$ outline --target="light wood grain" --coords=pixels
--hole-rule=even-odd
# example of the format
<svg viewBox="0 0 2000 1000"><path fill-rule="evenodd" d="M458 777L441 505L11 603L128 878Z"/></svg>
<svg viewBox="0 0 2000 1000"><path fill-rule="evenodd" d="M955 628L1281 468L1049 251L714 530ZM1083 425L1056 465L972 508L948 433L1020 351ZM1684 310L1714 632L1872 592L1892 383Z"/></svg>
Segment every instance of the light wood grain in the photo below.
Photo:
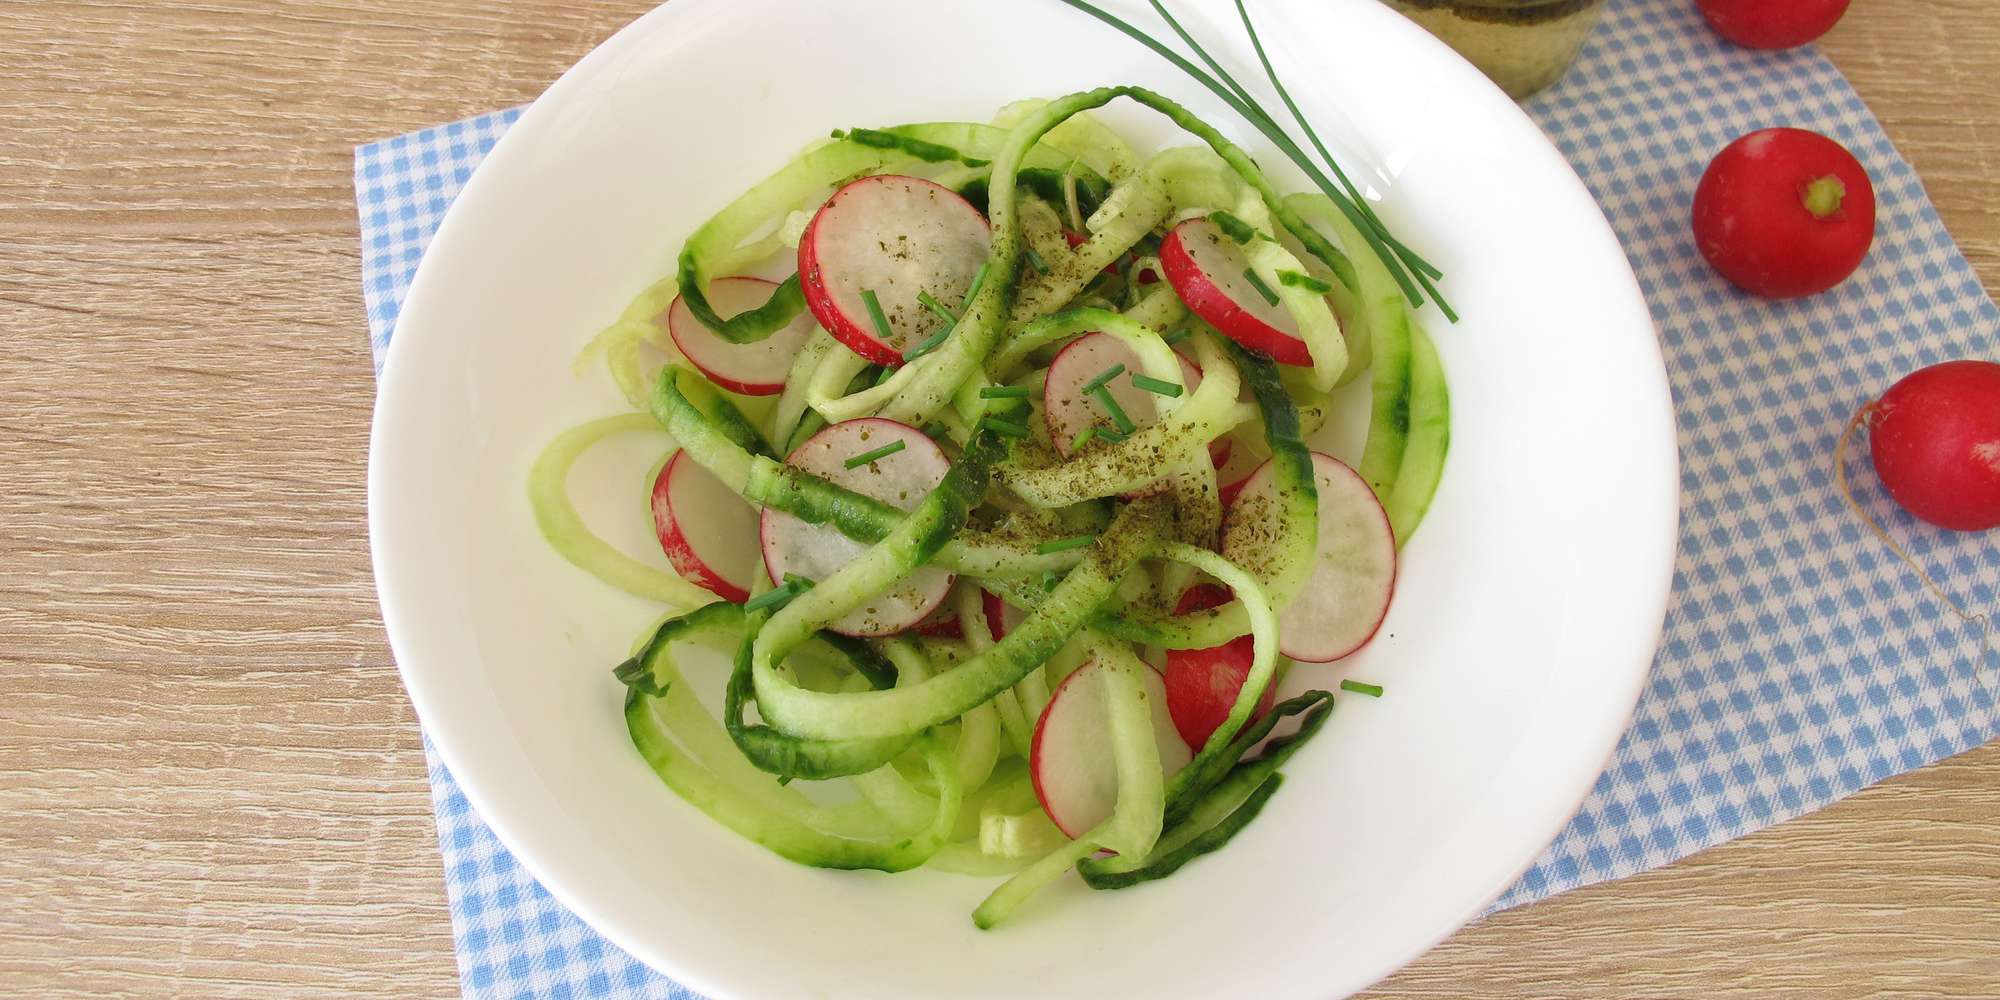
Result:
<svg viewBox="0 0 2000 1000"><path fill-rule="evenodd" d="M650 5L644 0L290 0L77 2L0 1L0 626L0 994L15 997L404 997L453 995L458 988L417 730L389 659L371 589L363 522L363 468L371 398L350 177L354 143L527 100L600 39ZM1587 889L1474 925L1374 991L1379 998L2000 997L2000 747L1990 746L1861 793L1825 811L1624 882ZM2000 9L1983 0L1861 0L1827 44L1916 166L1990 289L2000 283Z"/></svg>

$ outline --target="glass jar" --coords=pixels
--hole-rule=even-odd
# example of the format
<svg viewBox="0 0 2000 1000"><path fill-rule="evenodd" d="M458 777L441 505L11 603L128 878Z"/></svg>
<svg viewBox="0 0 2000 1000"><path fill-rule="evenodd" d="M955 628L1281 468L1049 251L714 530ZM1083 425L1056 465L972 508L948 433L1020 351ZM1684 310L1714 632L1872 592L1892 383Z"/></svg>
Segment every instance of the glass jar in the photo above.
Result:
<svg viewBox="0 0 2000 1000"><path fill-rule="evenodd" d="M1416 21L1465 56L1518 101L1556 82L1570 66L1603 9L1604 0L1385 0L1391 6Z"/></svg>

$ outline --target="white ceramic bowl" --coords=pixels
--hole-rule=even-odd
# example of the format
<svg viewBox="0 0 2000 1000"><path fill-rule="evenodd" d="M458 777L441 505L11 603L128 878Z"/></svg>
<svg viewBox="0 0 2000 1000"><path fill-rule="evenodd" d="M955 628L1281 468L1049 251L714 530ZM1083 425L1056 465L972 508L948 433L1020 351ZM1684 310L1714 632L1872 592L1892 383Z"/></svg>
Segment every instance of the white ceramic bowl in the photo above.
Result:
<svg viewBox="0 0 2000 1000"><path fill-rule="evenodd" d="M1350 663L1295 671L1293 687L1354 676L1387 684L1383 700L1345 697L1329 729L1290 764L1288 784L1235 843L1164 881L1109 894L1063 883L996 932L975 931L967 913L994 883L948 874L829 873L790 864L718 826L665 790L628 745L611 667L656 612L565 565L539 540L522 486L532 456L560 428L622 406L603 377L571 378L570 358L638 289L670 270L682 237L715 210L829 128L985 116L1008 100L1136 81L1183 100L1252 150L1296 191L1296 174L1211 97L1140 47L1053 0L677 0L622 31L562 78L505 137L450 211L410 292L382 382L369 470L371 534L385 623L424 728L482 816L546 887L615 942L689 986L718 997L1332 997L1365 987L1461 925L1511 882L1572 814L1625 726L1650 661L1668 593L1676 520L1676 455L1668 389L1648 313L1618 244L1582 185L1524 115L1462 60L1373 0L1258 0L1253 6L1292 90L1398 231L1446 271L1461 324L1429 316L1454 388L1453 449L1437 504L1407 551L1395 607L1379 639ZM650 550L640 479L662 442L603 448L571 482L587 515L636 553ZM1229 5L1182 3L1192 25L1244 80L1260 79ZM1111 113L1131 133L1165 141L1163 123L1127 105ZM1152 26L1143 3L1117 2L1120 14Z"/></svg>

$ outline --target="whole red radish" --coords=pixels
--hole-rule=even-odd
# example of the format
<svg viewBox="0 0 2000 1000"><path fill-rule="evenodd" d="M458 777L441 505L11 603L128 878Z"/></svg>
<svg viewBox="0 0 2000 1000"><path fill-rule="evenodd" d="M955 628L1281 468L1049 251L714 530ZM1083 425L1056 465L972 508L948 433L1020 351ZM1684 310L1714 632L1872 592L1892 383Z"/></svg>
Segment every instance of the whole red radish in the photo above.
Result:
<svg viewBox="0 0 2000 1000"><path fill-rule="evenodd" d="M1199 749L1230 714L1254 661L1254 639L1246 634L1220 646L1204 649L1168 649L1164 674L1167 707L1180 737L1192 748ZM1174 611L1178 615L1222 606L1234 599L1226 587L1203 585L1188 590ZM1269 711L1275 702L1275 684L1266 687L1253 713L1253 719Z"/></svg>
<svg viewBox="0 0 2000 1000"><path fill-rule="evenodd" d="M1875 194L1866 170L1846 149L1825 136L1799 129L1775 128L1751 133L1732 142L1710 163L1696 191L1693 206L1693 231L1699 251L1722 276L1752 294L1779 299L1807 296L1830 289L1851 275L1868 253L1875 229Z"/></svg>
<svg viewBox="0 0 2000 1000"><path fill-rule="evenodd" d="M1914 516L1944 528L1962 531L1983 531L2000 527L2000 363L1962 359L1921 369L1898 382L1875 403L1868 418L1872 458L1880 477L1893 498Z"/></svg>
<svg viewBox="0 0 2000 1000"><path fill-rule="evenodd" d="M1748 48L1768 50L1786 49L1806 44L1824 35L1846 12L1850 0L1697 0L1701 11L1712 27L1726 39Z"/></svg>

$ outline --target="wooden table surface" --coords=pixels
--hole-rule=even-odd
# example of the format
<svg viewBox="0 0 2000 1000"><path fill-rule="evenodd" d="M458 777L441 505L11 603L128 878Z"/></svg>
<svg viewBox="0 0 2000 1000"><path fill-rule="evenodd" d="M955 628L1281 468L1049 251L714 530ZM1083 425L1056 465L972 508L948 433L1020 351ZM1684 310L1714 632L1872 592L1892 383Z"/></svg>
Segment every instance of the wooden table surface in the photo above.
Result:
<svg viewBox="0 0 2000 1000"><path fill-rule="evenodd" d="M0 623L0 996L446 997L458 989L418 730L391 663L372 589L364 529L364 460L373 389L360 295L351 149L356 143L524 101L652 0L103 0L0 0ZM1370 995L1472 998L2000 997L2000 744L1867 789L1829 809L1636 878L1579 891L1469 927ZM1990 290L2000 282L2000 8L1986 0L1861 0L1825 44L1915 165Z"/></svg>

